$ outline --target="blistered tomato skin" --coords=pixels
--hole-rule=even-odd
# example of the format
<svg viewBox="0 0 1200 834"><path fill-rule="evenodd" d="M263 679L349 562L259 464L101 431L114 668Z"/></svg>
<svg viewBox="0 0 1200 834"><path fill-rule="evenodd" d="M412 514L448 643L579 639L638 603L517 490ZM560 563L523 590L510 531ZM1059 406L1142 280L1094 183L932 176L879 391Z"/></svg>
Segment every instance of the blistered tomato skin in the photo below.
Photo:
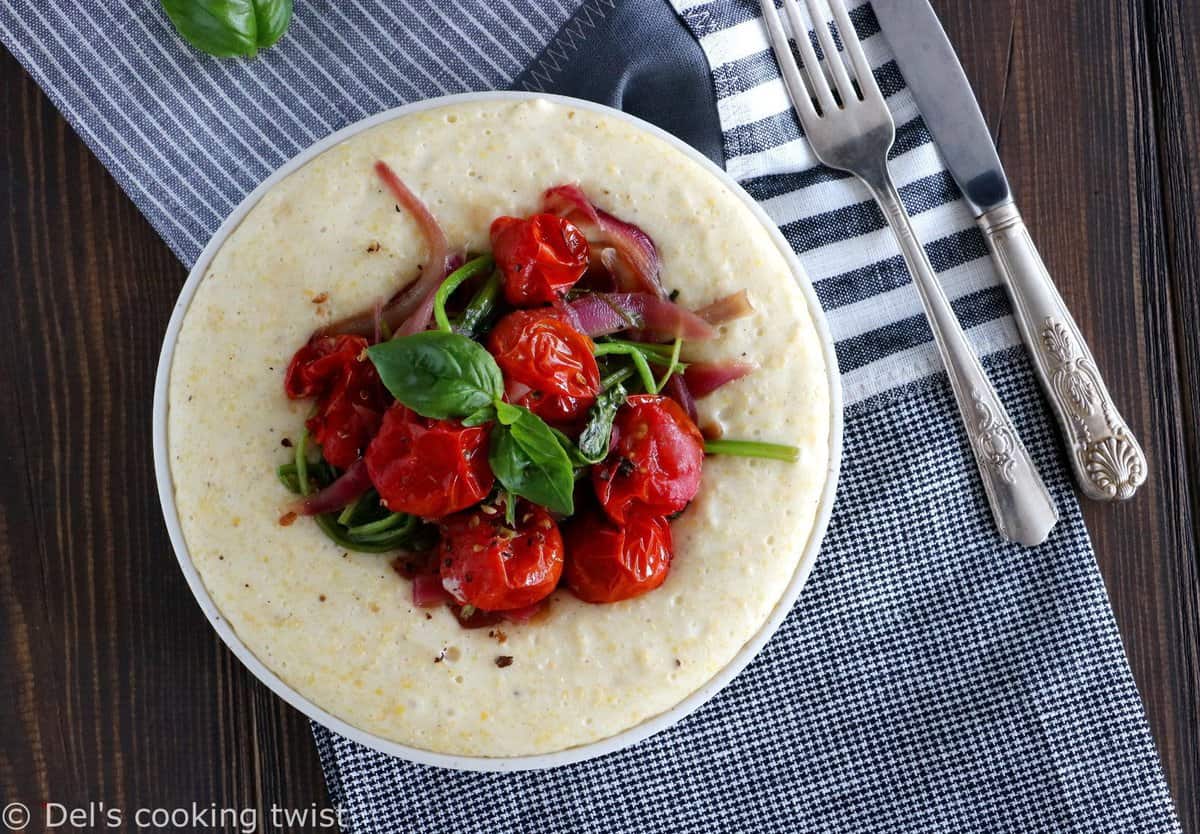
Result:
<svg viewBox="0 0 1200 834"><path fill-rule="evenodd" d="M518 507L515 530L506 526L503 510L491 507L492 512L477 509L448 518L441 524L440 567L443 587L460 604L473 606L484 611L507 611L533 605L548 596L557 586L563 570L563 541L557 525L549 514L541 507L523 503Z"/></svg>
<svg viewBox="0 0 1200 834"><path fill-rule="evenodd" d="M582 416L592 405L599 390L600 375L590 339L560 318L552 310L524 310L511 313L500 320L489 335L487 346L507 380L526 386L532 393L522 398L519 402L551 423L568 423Z"/></svg>
<svg viewBox="0 0 1200 834"><path fill-rule="evenodd" d="M552 214L538 214L528 218L499 217L492 224L490 231L494 258L501 272L505 297L512 306L525 307L552 303L563 296L580 278L589 267L589 247L581 231L567 220Z"/></svg>
<svg viewBox="0 0 1200 834"><path fill-rule="evenodd" d="M631 511L640 510L664 516L683 510L699 490L704 453L702 436L695 424L672 398L655 395L636 395L630 397L617 413L612 431L612 451L602 463L593 467L591 475L595 493L608 516L618 523L624 523Z"/></svg>
<svg viewBox="0 0 1200 834"><path fill-rule="evenodd" d="M290 363L285 376L285 391L291 399L318 398L316 411L305 424L313 440L321 446L324 459L337 468L347 468L359 458L380 427L382 416L391 399L381 382L374 366L366 357L367 340L358 336L342 335L315 338L297 351Z"/></svg>
<svg viewBox="0 0 1200 834"><path fill-rule="evenodd" d="M562 429L581 429L588 411L595 400L595 396L585 397L571 397L554 394L548 394L538 391L531 391L518 399L516 404L524 406L548 423Z"/></svg>
<svg viewBox="0 0 1200 834"><path fill-rule="evenodd" d="M408 513L429 520L436 520L464 509L482 500L491 490L494 480L488 461L487 427L464 427L455 421L441 421L422 418L403 406L396 403L387 411L378 434L368 447L365 457L368 473L384 505L391 511Z"/></svg>
<svg viewBox="0 0 1200 834"><path fill-rule="evenodd" d="M665 518L642 511L631 511L623 526L616 525L599 511L591 510L574 517L564 528L563 533L566 554L565 577L567 586L581 600L591 603L611 603L633 598L658 588L665 580L669 571L673 548L670 527Z"/></svg>

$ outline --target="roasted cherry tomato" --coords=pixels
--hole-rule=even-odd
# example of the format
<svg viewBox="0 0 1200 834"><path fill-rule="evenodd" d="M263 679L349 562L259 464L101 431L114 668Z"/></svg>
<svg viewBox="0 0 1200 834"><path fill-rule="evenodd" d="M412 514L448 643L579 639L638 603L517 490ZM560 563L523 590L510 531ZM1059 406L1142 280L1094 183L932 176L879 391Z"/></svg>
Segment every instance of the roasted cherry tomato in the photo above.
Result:
<svg viewBox="0 0 1200 834"><path fill-rule="evenodd" d="M318 397L316 413L305 422L310 435L321 447L324 458L335 467L347 468L359 458L378 429L391 398L381 382L374 366L365 356L367 342L363 337L344 335L320 337L312 340L295 354L285 375L285 391L293 399Z"/></svg>
<svg viewBox="0 0 1200 834"><path fill-rule="evenodd" d="M569 221L552 214L538 214L526 219L499 216L491 225L490 233L494 257L502 275L505 297L513 306L531 306L552 303L566 293L587 270L589 262L589 246L581 231Z"/></svg>
<svg viewBox="0 0 1200 834"><path fill-rule="evenodd" d="M516 400L517 404L524 406L548 423L562 429L581 430L588 410L595 401L595 397L571 397L537 391L531 391Z"/></svg>
<svg viewBox="0 0 1200 834"><path fill-rule="evenodd" d="M639 596L660 586L666 578L672 558L672 541L670 527L665 518L642 510L634 510L629 513L623 525L618 526L594 508L576 516L564 527L563 534L566 553L565 578L567 585L576 596L589 603L610 603Z"/></svg>
<svg viewBox="0 0 1200 834"><path fill-rule="evenodd" d="M444 588L459 603L487 611L504 611L526 607L542 600L554 590L561 576L563 567L563 541L556 523L543 508L522 502L517 508L516 529L506 527L504 511L495 507L480 508L448 518L441 524L440 571Z"/></svg>
<svg viewBox="0 0 1200 834"><path fill-rule="evenodd" d="M529 390L516 400L549 422L568 423L583 415L594 402L599 389L599 372L590 339L548 309L517 311L502 318L491 331L487 345L508 381L524 386Z"/></svg>
<svg viewBox="0 0 1200 834"><path fill-rule="evenodd" d="M423 418L398 403L386 412L378 434L368 447L365 459L370 478L384 505L393 512L404 512L427 519L438 519L466 508L482 500L491 490L494 480L488 461L487 429L483 427L464 427L455 421L440 421Z"/></svg>
<svg viewBox="0 0 1200 834"><path fill-rule="evenodd" d="M641 509L657 515L667 515L684 509L699 490L703 457L703 438L697 427L673 399L655 395L635 395L618 411L612 430L612 450L606 460L592 469L592 479L596 494L608 515L622 524L633 509Z"/></svg>

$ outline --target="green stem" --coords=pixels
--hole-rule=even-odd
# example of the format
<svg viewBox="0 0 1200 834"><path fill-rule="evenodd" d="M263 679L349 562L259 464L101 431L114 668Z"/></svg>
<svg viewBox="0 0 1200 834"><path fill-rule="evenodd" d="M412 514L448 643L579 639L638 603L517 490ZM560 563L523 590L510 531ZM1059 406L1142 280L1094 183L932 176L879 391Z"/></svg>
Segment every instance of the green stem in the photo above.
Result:
<svg viewBox="0 0 1200 834"><path fill-rule="evenodd" d="M668 366L664 372L655 389L655 393L660 393L665 387L668 381L677 368L682 345L682 339L677 337L674 342L673 348L668 362Z"/></svg>
<svg viewBox="0 0 1200 834"><path fill-rule="evenodd" d="M641 352L657 364L665 364L670 362L675 346L663 344L632 341L628 340L610 339L605 344L616 345Z"/></svg>
<svg viewBox="0 0 1200 834"><path fill-rule="evenodd" d="M504 490L505 514L505 520L507 525L512 528L516 528L516 496L510 491Z"/></svg>
<svg viewBox="0 0 1200 834"><path fill-rule="evenodd" d="M366 497L371 491L369 490L358 497L345 507L337 517L337 521L339 525L348 527L351 523L358 509L364 502Z"/></svg>
<svg viewBox="0 0 1200 834"><path fill-rule="evenodd" d="M347 528L347 534L355 539L368 538L381 533L390 532L398 526L403 525L402 529L396 533L407 534L416 523L415 518L405 513L393 513L388 516L373 522Z"/></svg>
<svg viewBox="0 0 1200 834"><path fill-rule="evenodd" d="M614 355L624 355L630 357L647 393L656 393L656 385L653 374L645 356L640 350L630 346L613 342L603 342L595 344L595 356Z"/></svg>
<svg viewBox="0 0 1200 834"><path fill-rule="evenodd" d="M277 468L277 476L280 482L291 492L297 494L300 492L296 474L296 467L294 463L291 463L282 465Z"/></svg>
<svg viewBox="0 0 1200 834"><path fill-rule="evenodd" d="M403 537L390 538L382 541L355 541L344 535L343 530L331 515L317 515L312 517L324 534L342 549L353 551L371 553L382 553L398 549L401 543L398 539Z"/></svg>
<svg viewBox="0 0 1200 834"><path fill-rule="evenodd" d="M711 454L776 460L788 462L797 462L801 451L796 447L785 445L753 441L733 440L712 440L705 442L704 447L706 453Z"/></svg>
<svg viewBox="0 0 1200 834"><path fill-rule="evenodd" d="M634 374L634 369L627 367L623 367L611 373L602 379L600 385L601 392L610 390L615 385L622 383Z"/></svg>
<svg viewBox="0 0 1200 834"><path fill-rule="evenodd" d="M295 444L295 467L297 482L302 496L307 496L311 494L311 484L308 477L308 466L307 453L308 431L304 429Z"/></svg>
<svg viewBox="0 0 1200 834"><path fill-rule="evenodd" d="M458 332L470 338L474 338L478 329L494 312L501 289L501 280L499 271L494 271L465 308L461 321L458 326Z"/></svg>
<svg viewBox="0 0 1200 834"><path fill-rule="evenodd" d="M445 305L450 296L462 283L475 277L485 271L491 270L494 265L494 260L491 255L483 255L464 264L446 277L435 293L434 304L434 316L440 331L451 332L452 328L445 310Z"/></svg>

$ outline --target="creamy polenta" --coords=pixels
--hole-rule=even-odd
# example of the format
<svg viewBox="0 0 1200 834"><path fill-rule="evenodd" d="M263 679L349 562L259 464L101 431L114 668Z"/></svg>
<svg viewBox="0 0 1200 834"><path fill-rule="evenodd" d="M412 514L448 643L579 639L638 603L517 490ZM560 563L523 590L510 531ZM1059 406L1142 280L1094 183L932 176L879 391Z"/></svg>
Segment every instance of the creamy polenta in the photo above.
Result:
<svg viewBox="0 0 1200 834"><path fill-rule="evenodd" d="M364 132L323 153L267 192L217 252L185 315L169 375L168 448L178 514L191 558L222 615L253 654L301 695L354 726L388 740L442 753L497 757L552 752L609 737L673 707L712 678L762 626L793 576L811 533L829 468L830 394L820 337L789 265L750 210L714 176L659 139L614 116L543 100L460 103L407 115ZM426 255L422 235L371 172L381 158L430 206L455 249L486 250L493 217L535 213L546 187L576 181L598 205L648 232L661 253L663 284L693 309L744 287L757 312L722 327L718 340L686 345L693 359L746 358L761 368L700 401L700 425L721 426L728 436L790 444L802 450L799 463L708 457L698 498L672 526L676 556L664 586L639 598L610 605L586 605L561 589L552 596L547 614L530 623L464 631L447 609L414 608L409 582L392 571L387 557L343 552L306 518L284 527L279 520L292 497L273 474L291 455L283 440L299 437L310 404L286 399L281 380L290 357L317 327L369 307L415 277Z"/></svg>

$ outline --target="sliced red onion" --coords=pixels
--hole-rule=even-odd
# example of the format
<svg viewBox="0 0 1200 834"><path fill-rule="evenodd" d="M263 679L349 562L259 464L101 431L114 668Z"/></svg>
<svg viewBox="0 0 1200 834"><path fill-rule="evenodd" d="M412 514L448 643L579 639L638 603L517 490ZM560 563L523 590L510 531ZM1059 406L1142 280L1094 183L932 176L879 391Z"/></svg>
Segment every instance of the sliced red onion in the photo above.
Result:
<svg viewBox="0 0 1200 834"><path fill-rule="evenodd" d="M663 338L681 338L692 341L701 341L714 338L716 334L714 328L694 313L663 298L645 293L589 293L569 304L579 321L581 330L589 336L596 337L632 329L648 331Z"/></svg>
<svg viewBox="0 0 1200 834"><path fill-rule="evenodd" d="M392 193L399 205L412 215L427 243L428 257L416 281L400 291L386 304L378 318L396 335L409 335L427 328L432 314L434 294L447 273L448 245L444 232L424 203L412 192L385 162L377 161L374 167L376 173ZM347 318L327 326L319 331L319 335L350 334L369 336L373 332L377 319L373 312L367 311Z"/></svg>
<svg viewBox="0 0 1200 834"><path fill-rule="evenodd" d="M675 374L670 377L664 390L666 395L677 401L683 408L693 422L698 422L698 413L695 401L683 376Z"/></svg>
<svg viewBox="0 0 1200 834"><path fill-rule="evenodd" d="M505 384L505 397L507 402L512 403L519 403L526 395L530 393L533 389L523 383L517 382L511 379L506 379Z"/></svg>
<svg viewBox="0 0 1200 834"><path fill-rule="evenodd" d="M383 301L377 300L372 309L373 321L373 344L377 344L382 341L383 327Z"/></svg>
<svg viewBox="0 0 1200 834"><path fill-rule="evenodd" d="M749 299L747 291L743 289L735 293L722 297L695 311L696 315L713 325L717 325L742 318L750 315L754 312L754 308Z"/></svg>
<svg viewBox="0 0 1200 834"><path fill-rule="evenodd" d="M364 493L372 486L364 459L359 458L336 480L316 493L303 499L297 506L296 512L302 515L311 516L335 511L344 508Z"/></svg>
<svg viewBox="0 0 1200 834"><path fill-rule="evenodd" d="M570 325L576 330L582 332L586 332L580 319L574 308L560 297L556 297L553 304L554 309L561 319Z"/></svg>
<svg viewBox="0 0 1200 834"><path fill-rule="evenodd" d="M624 290L646 292L658 296L666 296L659 278L661 264L656 248L651 238L639 228L595 207L577 184L565 184L547 190L543 196L544 211L564 217L581 229L589 243L603 260L608 249L614 250L605 264L617 279L619 287Z"/></svg>
<svg viewBox="0 0 1200 834"><path fill-rule="evenodd" d="M454 602L450 594L444 589L440 576L436 574L420 574L412 578L412 597L414 605L423 608L430 608Z"/></svg>
<svg viewBox="0 0 1200 834"><path fill-rule="evenodd" d="M442 280L440 278L425 294L416 308L395 330L394 337L409 336L427 329L432 318L436 292Z"/></svg>
<svg viewBox="0 0 1200 834"><path fill-rule="evenodd" d="M684 379L691 394L697 399L705 397L722 386L745 376L757 369L757 364L736 360L715 362L696 362L690 363L684 373Z"/></svg>

